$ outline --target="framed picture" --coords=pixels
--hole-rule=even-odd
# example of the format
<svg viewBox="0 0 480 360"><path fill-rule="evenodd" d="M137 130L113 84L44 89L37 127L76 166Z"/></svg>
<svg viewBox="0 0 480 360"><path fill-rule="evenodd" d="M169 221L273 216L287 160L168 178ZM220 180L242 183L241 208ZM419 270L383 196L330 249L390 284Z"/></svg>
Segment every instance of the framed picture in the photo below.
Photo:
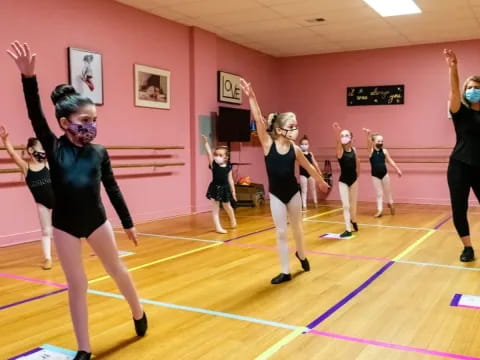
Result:
<svg viewBox="0 0 480 360"><path fill-rule="evenodd" d="M170 71L141 65L135 64L134 68L135 78L135 106L165 109L170 109Z"/></svg>
<svg viewBox="0 0 480 360"><path fill-rule="evenodd" d="M69 47L68 50L69 74L69 82L80 94L89 97L96 105L103 105L103 82L102 59L102 55L94 52Z"/></svg>
<svg viewBox="0 0 480 360"><path fill-rule="evenodd" d="M236 104L242 104L242 92L240 86L240 76L234 74L218 71L218 101L220 102Z"/></svg>

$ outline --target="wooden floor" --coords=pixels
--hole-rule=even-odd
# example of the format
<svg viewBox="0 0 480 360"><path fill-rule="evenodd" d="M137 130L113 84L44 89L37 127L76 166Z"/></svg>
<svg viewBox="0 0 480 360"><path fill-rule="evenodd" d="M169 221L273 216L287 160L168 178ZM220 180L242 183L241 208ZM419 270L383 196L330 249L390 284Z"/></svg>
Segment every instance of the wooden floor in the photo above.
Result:
<svg viewBox="0 0 480 360"><path fill-rule="evenodd" d="M275 233L268 208L237 209L239 228L224 235L213 233L209 212L137 225L142 245L135 249L122 233L118 233L119 250L136 252L123 258L136 282L150 322L149 334L143 339L135 338L127 304L119 296L116 288L88 247L84 246L84 263L90 284L89 297L90 331L96 359L295 359L387 359L480 359L480 310L450 306L454 294L480 295L480 261L463 265L458 259L461 247L450 218L450 208L438 206L397 205L397 215L373 219L373 204L359 204L360 232L350 240L338 240L319 238L325 232L339 233L343 231L342 214L337 203L333 202L305 212L304 228L312 271L304 274L292 251L291 261L293 281L274 287L269 280L279 273L279 261L275 246ZM57 262L51 271L42 271L39 242L0 249L0 359L7 359L45 344L75 350L75 342L69 316L64 276ZM480 235L480 211L473 209L470 214L473 239Z"/></svg>

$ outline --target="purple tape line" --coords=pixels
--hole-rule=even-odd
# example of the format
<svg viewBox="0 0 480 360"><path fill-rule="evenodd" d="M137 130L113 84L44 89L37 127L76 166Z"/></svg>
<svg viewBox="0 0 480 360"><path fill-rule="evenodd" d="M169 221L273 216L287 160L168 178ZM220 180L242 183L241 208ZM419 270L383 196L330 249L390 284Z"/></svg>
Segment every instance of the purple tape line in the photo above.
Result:
<svg viewBox="0 0 480 360"><path fill-rule="evenodd" d="M434 230L437 230L452 218L452 216L449 216L443 220L438 224L434 227Z"/></svg>
<svg viewBox="0 0 480 360"><path fill-rule="evenodd" d="M19 355L12 358L7 359L9 360L15 360L25 356L30 355L42 350L43 349L39 347L39 348L34 349Z"/></svg>
<svg viewBox="0 0 480 360"><path fill-rule="evenodd" d="M408 346L389 343L383 342L381 341L371 340L354 337L337 334L321 331L316 330L312 330L308 333L312 334L353 342L387 348L406 351L419 353L426 354L434 356L438 356L464 360L480 360L480 358L471 356L463 355L432 350Z"/></svg>
<svg viewBox="0 0 480 360"><path fill-rule="evenodd" d="M386 264L368 279L356 289L349 294L329 309L323 314L306 326L312 330L313 329L350 301L353 298L357 295L362 291L382 274L396 262L390 261Z"/></svg>
<svg viewBox="0 0 480 360"><path fill-rule="evenodd" d="M450 306L458 306L460 300L462 295L460 294L455 294L450 304Z"/></svg>
<svg viewBox="0 0 480 360"><path fill-rule="evenodd" d="M29 302L36 300L53 295L63 292L67 290L68 289L64 288L62 289L56 290L52 292L47 293L34 297L26 299L13 303L1 306L0 305L0 310L3 310L11 307Z"/></svg>
<svg viewBox="0 0 480 360"><path fill-rule="evenodd" d="M259 230L249 233L232 238L224 241L224 243L227 243L236 240L256 234L270 230L274 229L276 227L274 226L268 228Z"/></svg>

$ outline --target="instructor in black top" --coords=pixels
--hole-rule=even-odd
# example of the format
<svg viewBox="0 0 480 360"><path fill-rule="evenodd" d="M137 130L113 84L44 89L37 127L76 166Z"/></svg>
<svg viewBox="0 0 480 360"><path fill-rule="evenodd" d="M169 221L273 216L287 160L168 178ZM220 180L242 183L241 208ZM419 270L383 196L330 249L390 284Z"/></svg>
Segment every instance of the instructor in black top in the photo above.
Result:
<svg viewBox="0 0 480 360"><path fill-rule="evenodd" d="M88 321L86 295L88 284L82 263L80 238L85 237L130 305L137 335L144 336L147 326L147 320L132 280L127 270L119 258L112 227L106 218L104 208L100 198L100 182L102 182L112 203L121 219L127 236L137 245L136 233L126 205L114 177L106 149L102 145L90 144L96 134L96 109L91 99L81 96L70 85L58 85L51 94L51 98L55 105L55 111L58 122L65 134L58 139L51 130L42 111L35 72L35 54L31 54L29 46L15 41L9 54L17 65L22 75L23 88L29 117L36 135L44 147L51 171L51 179L55 200L53 208L53 236L59 258L67 280L70 310L79 350L73 360L88 360L92 357L88 333Z"/></svg>
<svg viewBox="0 0 480 360"><path fill-rule="evenodd" d="M474 260L474 253L471 242L467 214L470 189L472 188L478 200L480 200L480 76L470 76L465 82L461 92L460 89L456 54L447 48L444 52L446 62L449 67L450 81L450 102L449 109L451 114L456 135L456 144L451 155L447 173L453 216L454 225L464 245L464 249L460 256L461 262L469 262Z"/></svg>

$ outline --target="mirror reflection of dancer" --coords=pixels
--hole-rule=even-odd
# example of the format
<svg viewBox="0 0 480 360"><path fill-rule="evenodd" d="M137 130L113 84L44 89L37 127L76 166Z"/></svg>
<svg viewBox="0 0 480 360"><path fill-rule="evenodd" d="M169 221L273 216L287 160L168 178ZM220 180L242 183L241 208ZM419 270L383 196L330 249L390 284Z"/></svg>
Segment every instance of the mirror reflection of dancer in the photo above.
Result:
<svg viewBox="0 0 480 360"><path fill-rule="evenodd" d="M360 173L360 162L355 149L352 145L353 136L351 131L346 129L342 129L337 122L332 125L334 131L337 143L336 150L337 159L340 166L339 191L342 204L346 229L339 237L346 238L352 236L352 231L359 231L356 219L357 213L358 183L358 177Z"/></svg>
<svg viewBox="0 0 480 360"><path fill-rule="evenodd" d="M32 55L27 44L22 45L17 41L12 44L12 51L8 51L22 74L23 89L29 116L36 135L44 147L51 170L51 178L55 200L52 214L54 242L68 285L70 311L79 350L73 360L88 360L92 357L88 331L87 294L88 282L83 268L81 252L81 238L86 238L108 273L113 279L130 306L137 335L144 336L147 329L147 320L131 277L119 256L112 227L107 219L100 195L100 183L101 181L120 219L128 237L136 246L137 240L135 229L127 207L114 177L107 151L103 146L90 143L96 137L96 108L91 99L79 95L71 85L58 85L51 95L58 122L65 134L58 139L51 131L42 110L35 73L35 61L36 55Z"/></svg>
<svg viewBox="0 0 480 360"><path fill-rule="evenodd" d="M35 200L41 228L41 242L44 258L43 269L48 270L52 268L51 247L52 229L51 212L53 205L54 199L49 170L45 152L39 140L35 138L29 138L27 143L26 150L30 158L26 161L17 153L9 140L9 134L4 126L0 126L0 137L8 153L25 177L25 180Z"/></svg>
<svg viewBox="0 0 480 360"><path fill-rule="evenodd" d="M471 241L467 213L470 188L480 202L480 76L470 76L464 83L462 91L460 89L456 55L452 50L444 49L445 59L449 68L450 80L450 102L449 109L451 114L456 135L456 144L451 154L447 173L454 225L464 247L459 259L463 262L475 261L474 252Z"/></svg>
<svg viewBox="0 0 480 360"><path fill-rule="evenodd" d="M399 177L402 177L402 172L391 157L389 152L384 146L384 140L382 135L378 134L373 134L370 129L365 128L363 129L367 135L367 152L368 152L371 165L371 171L372 179L376 193L377 203L377 213L373 216L377 218L382 217L383 211L384 194L391 213L393 216L395 214L394 203L391 189L390 178L387 170L386 161L393 167L394 167Z"/></svg>
<svg viewBox="0 0 480 360"><path fill-rule="evenodd" d="M298 134L296 115L292 112L269 114L267 123L263 117L252 87L248 82L241 78L241 88L249 100L250 106L256 125L258 136L263 148L269 182L270 206L277 233L277 241L281 264L281 273L270 281L273 285L291 280L289 265L289 254L287 236L287 218L292 227L297 249L295 254L301 264L304 271L310 271L310 266L305 254L303 231L302 205L299 187L295 175L295 165L296 161L309 172L311 176L315 178L321 190L327 192L328 186L321 175L305 157L300 149L293 143Z"/></svg>
<svg viewBox="0 0 480 360"><path fill-rule="evenodd" d="M95 88L93 81L93 72L91 64L92 64L94 58L92 54L88 54L83 57L84 65L81 74L81 78L92 92Z"/></svg>
<svg viewBox="0 0 480 360"><path fill-rule="evenodd" d="M235 187L232 172L232 166L229 161L228 150L226 147L216 147L213 154L206 136L202 136L205 148L208 154L209 166L212 171L212 181L208 188L206 196L209 200L212 200L212 214L215 227L217 232L225 235L227 232L221 225L219 216L220 206L223 206L230 220L231 228L236 228L237 224L234 211L231 205L232 200L237 201Z"/></svg>

